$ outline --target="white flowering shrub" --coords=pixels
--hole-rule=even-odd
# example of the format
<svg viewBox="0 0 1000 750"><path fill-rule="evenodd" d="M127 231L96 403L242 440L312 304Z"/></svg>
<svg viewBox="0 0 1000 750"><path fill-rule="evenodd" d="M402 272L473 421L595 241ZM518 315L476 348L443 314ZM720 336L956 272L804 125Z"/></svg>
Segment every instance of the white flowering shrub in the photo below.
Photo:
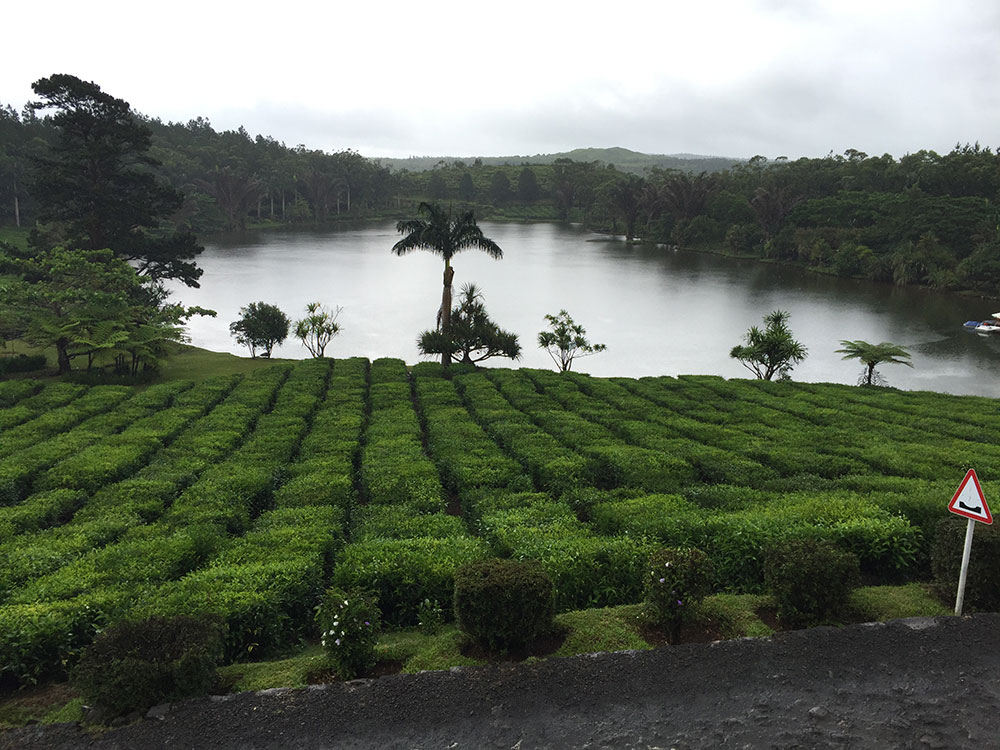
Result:
<svg viewBox="0 0 1000 750"><path fill-rule="evenodd" d="M649 557L645 589L647 602L657 620L665 629L670 642L675 643L678 638L681 625L691 617L697 606L711 591L712 571L711 562L702 551L692 548L666 548L655 552Z"/></svg>
<svg viewBox="0 0 1000 750"><path fill-rule="evenodd" d="M327 655L332 670L342 679L353 679L375 665L375 649L380 629L380 610L371 597L361 591L332 588L327 590L316 612L316 619L321 631L321 643Z"/></svg>

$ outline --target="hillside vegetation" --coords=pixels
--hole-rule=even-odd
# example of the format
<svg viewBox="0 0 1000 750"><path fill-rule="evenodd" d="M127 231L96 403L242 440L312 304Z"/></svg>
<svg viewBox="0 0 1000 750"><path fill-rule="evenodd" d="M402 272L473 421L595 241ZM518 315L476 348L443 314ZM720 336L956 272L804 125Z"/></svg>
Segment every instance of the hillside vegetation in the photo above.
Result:
<svg viewBox="0 0 1000 750"><path fill-rule="evenodd" d="M697 546L713 559L715 592L762 592L764 549L801 537L821 538L856 553L869 584L927 579L931 540L953 490L969 465L987 477L1000 475L1000 420L994 400L819 384L730 380L705 376L606 379L536 370L453 370L446 379L438 365L355 358L284 363L250 373L157 384L144 389L19 380L0 382L0 679L24 682L62 674L101 628L122 618L158 614L216 615L227 623L226 660L262 656L314 635L313 608L328 584L376 591L384 622L392 626L414 625L425 598L449 611L456 567L491 555L539 561L554 580L558 611L640 602L645 561L658 545Z"/></svg>

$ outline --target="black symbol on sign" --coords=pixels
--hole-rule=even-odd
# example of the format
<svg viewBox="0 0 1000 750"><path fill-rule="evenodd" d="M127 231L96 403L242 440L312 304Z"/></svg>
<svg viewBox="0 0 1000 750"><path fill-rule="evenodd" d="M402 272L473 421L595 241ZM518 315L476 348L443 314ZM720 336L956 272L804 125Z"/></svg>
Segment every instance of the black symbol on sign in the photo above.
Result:
<svg viewBox="0 0 1000 750"><path fill-rule="evenodd" d="M983 507L979 506L973 508L960 501L959 500L958 505L960 508L973 513L982 514L982 508Z"/></svg>

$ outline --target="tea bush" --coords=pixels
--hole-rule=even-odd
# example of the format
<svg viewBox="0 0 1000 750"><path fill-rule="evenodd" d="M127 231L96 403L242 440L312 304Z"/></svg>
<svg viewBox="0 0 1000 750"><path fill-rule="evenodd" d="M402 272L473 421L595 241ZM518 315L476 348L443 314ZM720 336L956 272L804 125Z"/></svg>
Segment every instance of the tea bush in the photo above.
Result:
<svg viewBox="0 0 1000 750"><path fill-rule="evenodd" d="M839 550L828 544L811 539L789 540L768 552L765 565L765 585L775 599L779 619L783 624L794 627L802 627L816 624L835 618L843 612L847 605L850 591L859 584L860 569L857 557L851 553Z"/></svg>
<svg viewBox="0 0 1000 750"><path fill-rule="evenodd" d="M156 617L137 622L127 621L116 623L101 633L83 653L79 663L72 674L72 682L87 702L101 709L105 719L147 709L159 703L207 693L214 685L216 678L216 664L221 654L221 636L218 624L210 619L178 616L170 618Z"/></svg>
<svg viewBox="0 0 1000 750"><path fill-rule="evenodd" d="M964 601L970 609L994 612L1000 611L1000 586L997 581L997 573L1000 569L1000 536L995 525L976 523L968 570ZM953 602L956 595L959 578L967 524L964 519L948 517L938 523L931 551L931 558L935 589L944 602Z"/></svg>
<svg viewBox="0 0 1000 750"><path fill-rule="evenodd" d="M479 644L490 649L506 649L524 646L552 631L554 596L552 580L538 563L495 558L472 563L458 569L455 574L454 608L457 624L461 630Z"/></svg>
<svg viewBox="0 0 1000 750"><path fill-rule="evenodd" d="M417 625L419 604L425 599L450 603L453 595L455 570L465 564L489 556L487 545L482 540L463 537L440 539L420 537L394 540L372 539L346 545L333 572L332 585L345 589L356 588L373 592L376 596L384 620L388 625Z"/></svg>

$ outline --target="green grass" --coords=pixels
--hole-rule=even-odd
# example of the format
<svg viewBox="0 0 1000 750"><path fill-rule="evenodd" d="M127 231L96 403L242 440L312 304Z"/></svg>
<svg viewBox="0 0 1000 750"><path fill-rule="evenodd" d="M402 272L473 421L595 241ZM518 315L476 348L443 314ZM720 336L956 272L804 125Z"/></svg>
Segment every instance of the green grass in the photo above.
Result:
<svg viewBox="0 0 1000 750"><path fill-rule="evenodd" d="M237 663L219 668L218 672L220 684L233 692L252 691L261 690L273 687L303 687L309 684L310 675L323 670L326 662L322 648L317 645L307 647L302 652L294 656L278 660L249 663Z"/></svg>
<svg viewBox="0 0 1000 750"><path fill-rule="evenodd" d="M414 629L386 633L380 639L377 649L377 654L380 660L402 662L402 672L413 673L428 670L440 670L456 666L473 666L485 663L483 660L467 657L461 654L462 637L456 626L444 625L434 635L426 635Z"/></svg>
<svg viewBox="0 0 1000 750"><path fill-rule="evenodd" d="M564 627L567 631L566 639L554 656L570 656L578 654L627 650L646 650L653 647L638 633L643 621L643 605L639 604L598 609L578 610L560 614L555 619L557 625Z"/></svg>
<svg viewBox="0 0 1000 750"><path fill-rule="evenodd" d="M708 623L713 623L719 630L723 638L754 637L765 637L773 634L773 629L760 620L755 611L772 605L770 597L762 595L719 594L705 598L699 609L699 620Z"/></svg>
<svg viewBox="0 0 1000 750"><path fill-rule="evenodd" d="M954 612L929 593L925 585L918 583L912 583L901 586L875 586L859 588L851 593L850 605L858 621L885 621L907 617L949 615Z"/></svg>
<svg viewBox="0 0 1000 750"><path fill-rule="evenodd" d="M247 374L260 369L265 369L278 363L298 360L255 358L243 357L224 352L216 352L184 344L168 344L170 354L163 360L161 370L152 382L159 383L177 380L188 380L199 381L220 375L239 374ZM38 349L20 340L6 342L6 348L0 351L0 355L31 354L44 353L53 378L56 368L56 352L54 347ZM74 371L80 368L79 360L74 360ZM38 379L43 379L36 373L29 373L28 376Z"/></svg>
<svg viewBox="0 0 1000 750"><path fill-rule="evenodd" d="M217 352L186 345L170 345L171 353L164 361L160 372L153 382L163 382L185 379L199 381L220 375L245 374L261 369L265 369L278 363L292 360L241 357L229 353Z"/></svg>
<svg viewBox="0 0 1000 750"><path fill-rule="evenodd" d="M7 243L22 248L26 248L30 229L23 227L0 226L0 242Z"/></svg>

